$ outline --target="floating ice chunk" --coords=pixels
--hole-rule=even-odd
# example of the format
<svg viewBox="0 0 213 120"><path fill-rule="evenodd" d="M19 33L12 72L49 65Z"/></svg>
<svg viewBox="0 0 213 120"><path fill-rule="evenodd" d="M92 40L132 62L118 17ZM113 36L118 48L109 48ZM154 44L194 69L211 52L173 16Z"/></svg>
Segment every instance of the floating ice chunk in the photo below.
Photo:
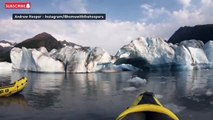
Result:
<svg viewBox="0 0 213 120"><path fill-rule="evenodd" d="M209 88L206 92L207 97L208 96L212 96L213 94L211 90Z"/></svg>
<svg viewBox="0 0 213 120"><path fill-rule="evenodd" d="M122 64L120 65L116 65L116 66L119 72L120 71L137 71L142 70L129 64Z"/></svg>
<svg viewBox="0 0 213 120"><path fill-rule="evenodd" d="M153 95L158 99L162 99L163 97L163 95L157 94Z"/></svg>
<svg viewBox="0 0 213 120"><path fill-rule="evenodd" d="M138 89L135 87L127 87L122 89L124 90L122 91L136 91Z"/></svg>
<svg viewBox="0 0 213 120"><path fill-rule="evenodd" d="M112 63L106 63L104 64L99 64L96 66L96 70L94 71L109 72L113 72L128 71L139 71L140 69L133 66L129 64L126 64L116 65Z"/></svg>
<svg viewBox="0 0 213 120"><path fill-rule="evenodd" d="M143 79L139 77L136 77L129 79L127 82L131 84L129 85L140 86L146 83L147 82L146 79Z"/></svg>

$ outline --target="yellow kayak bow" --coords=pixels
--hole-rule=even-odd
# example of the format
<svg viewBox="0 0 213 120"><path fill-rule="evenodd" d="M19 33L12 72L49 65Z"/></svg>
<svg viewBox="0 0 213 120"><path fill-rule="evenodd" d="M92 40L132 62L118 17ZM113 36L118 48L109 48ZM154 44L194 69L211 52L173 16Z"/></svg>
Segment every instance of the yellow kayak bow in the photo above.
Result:
<svg viewBox="0 0 213 120"><path fill-rule="evenodd" d="M172 112L166 108L154 97L153 93L147 92L145 92L138 96L137 98L130 107L121 113L116 120L126 120L127 117L127 120L130 116L131 118L131 120L179 120L177 116ZM136 115L138 116L135 116Z"/></svg>

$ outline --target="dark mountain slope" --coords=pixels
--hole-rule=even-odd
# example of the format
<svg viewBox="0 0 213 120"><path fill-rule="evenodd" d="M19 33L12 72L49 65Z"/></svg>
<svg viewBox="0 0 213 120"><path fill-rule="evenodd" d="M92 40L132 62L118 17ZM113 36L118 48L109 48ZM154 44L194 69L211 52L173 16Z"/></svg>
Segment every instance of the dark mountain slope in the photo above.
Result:
<svg viewBox="0 0 213 120"><path fill-rule="evenodd" d="M51 35L47 33L43 32L44 33L41 33L37 35L32 38L26 40L16 45L15 46L15 47L19 47L19 48L23 47L30 48L39 48L43 46L43 47L47 48L48 51L51 51L53 49L59 49L63 47L62 43L58 41Z"/></svg>
<svg viewBox="0 0 213 120"><path fill-rule="evenodd" d="M213 24L207 24L205 25L198 25L191 27L187 26L179 28L169 39L168 42L175 44L176 43L180 43L181 41L193 39L200 40L204 42L205 43L209 41L209 40L213 40Z"/></svg>

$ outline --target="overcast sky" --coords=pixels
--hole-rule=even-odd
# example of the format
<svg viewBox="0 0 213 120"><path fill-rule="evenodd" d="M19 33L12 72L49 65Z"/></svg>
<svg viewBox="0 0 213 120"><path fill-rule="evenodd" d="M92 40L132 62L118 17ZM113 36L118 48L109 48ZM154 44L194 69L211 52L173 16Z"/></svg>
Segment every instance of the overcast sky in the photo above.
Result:
<svg viewBox="0 0 213 120"><path fill-rule="evenodd" d="M16 0L0 0L0 6L0 40L5 40L19 42L32 37L42 32L46 32L49 33L59 40L65 40L86 46L98 46L103 48L112 54L115 54L118 49L132 40L142 36L147 37L160 37L164 39L168 39L180 26L193 26L199 24L213 24L213 0L39 0L17 0L15 1L31 2L32 6L31 10L12 10L4 9L4 2L14 1ZM72 21L68 20L48 21L28 21L12 20L12 13L105 13L107 18L103 21Z"/></svg>

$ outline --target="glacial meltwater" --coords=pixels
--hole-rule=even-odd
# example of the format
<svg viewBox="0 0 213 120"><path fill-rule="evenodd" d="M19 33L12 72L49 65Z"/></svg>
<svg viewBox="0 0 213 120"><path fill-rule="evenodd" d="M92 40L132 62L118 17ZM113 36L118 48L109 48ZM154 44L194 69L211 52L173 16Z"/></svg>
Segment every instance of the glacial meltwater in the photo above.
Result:
<svg viewBox="0 0 213 120"><path fill-rule="evenodd" d="M145 91L154 92L156 96L163 105L172 111L182 120L213 120L213 70L195 70L193 71L181 71L171 72L167 71L159 72L143 72L143 71L135 73L130 72L110 73L100 73L78 74L58 74L44 73L22 72L16 72L18 71L3 73L0 70L0 81L8 82L12 82L26 75L29 80L27 86L20 95L3 98L0 98L0 119L3 120L115 120L118 115L130 105L139 94ZM131 83L127 81L136 76L147 80L143 84Z"/></svg>

